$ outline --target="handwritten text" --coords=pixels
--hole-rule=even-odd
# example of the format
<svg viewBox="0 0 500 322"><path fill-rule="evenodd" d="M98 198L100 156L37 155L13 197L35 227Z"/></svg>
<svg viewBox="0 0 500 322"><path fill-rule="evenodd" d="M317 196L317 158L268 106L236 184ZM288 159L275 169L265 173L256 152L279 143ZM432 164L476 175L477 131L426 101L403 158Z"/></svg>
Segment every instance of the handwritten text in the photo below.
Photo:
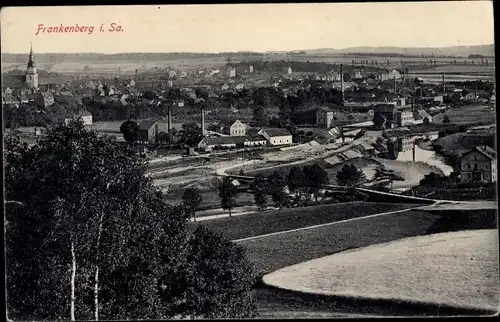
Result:
<svg viewBox="0 0 500 322"><path fill-rule="evenodd" d="M43 24L38 24L35 34L36 35L48 33L82 33L93 34L94 30L99 30L99 32L120 32L124 31L123 26L113 22L107 26L103 24L100 25L99 29L95 28L93 25L89 26L81 25L77 24L69 26L70 25L62 25L64 24L46 26Z"/></svg>

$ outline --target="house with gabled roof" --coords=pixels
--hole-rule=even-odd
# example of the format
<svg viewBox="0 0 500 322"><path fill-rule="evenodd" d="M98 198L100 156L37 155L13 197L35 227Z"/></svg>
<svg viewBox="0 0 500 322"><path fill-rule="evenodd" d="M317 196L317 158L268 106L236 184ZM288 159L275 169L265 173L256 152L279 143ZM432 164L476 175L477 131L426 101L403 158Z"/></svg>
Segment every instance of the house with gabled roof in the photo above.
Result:
<svg viewBox="0 0 500 322"><path fill-rule="evenodd" d="M483 182L492 183L497 181L497 168L496 166L497 162L496 152L493 148L486 146L478 146L462 154L460 162L460 178L462 182Z"/></svg>

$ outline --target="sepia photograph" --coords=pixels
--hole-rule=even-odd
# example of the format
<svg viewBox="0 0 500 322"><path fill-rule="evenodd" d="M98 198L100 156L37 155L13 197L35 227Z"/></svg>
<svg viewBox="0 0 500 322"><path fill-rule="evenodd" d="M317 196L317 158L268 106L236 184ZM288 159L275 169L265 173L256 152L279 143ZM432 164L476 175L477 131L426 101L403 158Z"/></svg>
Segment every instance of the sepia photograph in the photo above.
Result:
<svg viewBox="0 0 500 322"><path fill-rule="evenodd" d="M7 321L74 321L125 320L345 318L499 316L500 294L496 136L496 99L493 1L458 1L320 3L1 7L1 69L4 194L5 314Z"/></svg>

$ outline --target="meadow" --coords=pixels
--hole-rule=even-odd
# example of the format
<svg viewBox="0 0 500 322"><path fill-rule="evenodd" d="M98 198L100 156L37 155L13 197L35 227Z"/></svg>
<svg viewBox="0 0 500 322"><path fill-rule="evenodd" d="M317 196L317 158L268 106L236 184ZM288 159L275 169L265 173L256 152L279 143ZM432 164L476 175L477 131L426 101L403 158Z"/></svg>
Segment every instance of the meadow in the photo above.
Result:
<svg viewBox="0 0 500 322"><path fill-rule="evenodd" d="M199 224L205 225L211 229L221 233L227 238L234 240L300 228L366 216L378 213L415 207L415 205L354 202L347 203L324 205L296 208L288 208L280 210L261 212L229 218L223 218L216 220L190 224L193 228Z"/></svg>

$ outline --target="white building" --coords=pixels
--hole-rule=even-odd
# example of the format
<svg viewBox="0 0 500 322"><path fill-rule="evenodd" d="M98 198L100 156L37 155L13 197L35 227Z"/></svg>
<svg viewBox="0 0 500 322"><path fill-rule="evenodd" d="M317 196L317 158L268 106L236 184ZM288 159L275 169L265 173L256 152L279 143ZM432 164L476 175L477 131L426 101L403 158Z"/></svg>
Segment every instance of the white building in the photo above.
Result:
<svg viewBox="0 0 500 322"><path fill-rule="evenodd" d="M292 135L286 129L278 128L270 128L266 129L263 129L258 132L258 134L263 136L268 141L270 145L274 146L279 145L288 145L292 144Z"/></svg>
<svg viewBox="0 0 500 322"><path fill-rule="evenodd" d="M246 134L246 126L238 120L237 120L234 122L228 127L224 129L224 132L230 135L231 136L245 136Z"/></svg>

